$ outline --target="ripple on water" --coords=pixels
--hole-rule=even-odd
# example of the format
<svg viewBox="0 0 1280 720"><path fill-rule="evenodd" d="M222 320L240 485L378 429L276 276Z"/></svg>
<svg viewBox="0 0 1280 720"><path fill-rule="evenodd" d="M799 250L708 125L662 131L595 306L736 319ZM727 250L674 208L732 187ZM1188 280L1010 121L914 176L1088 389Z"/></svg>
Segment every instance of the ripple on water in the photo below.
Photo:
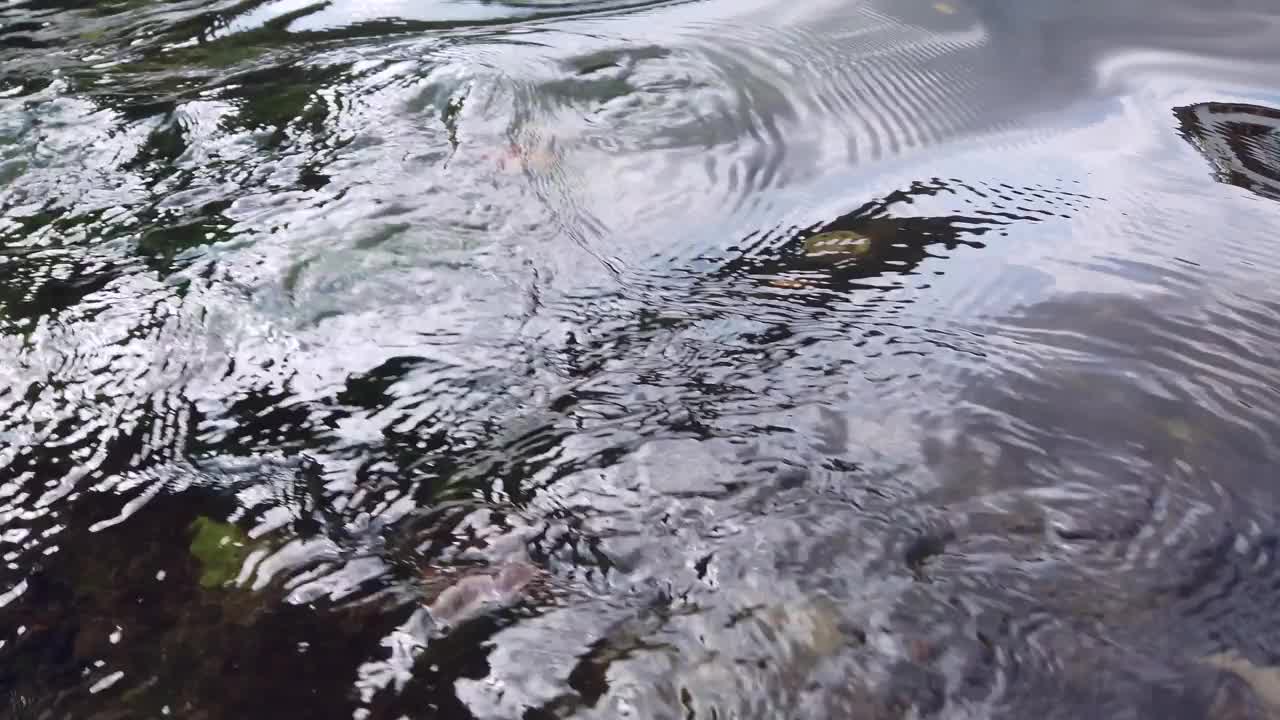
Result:
<svg viewBox="0 0 1280 720"><path fill-rule="evenodd" d="M1132 48L1157 47L1185 60L1212 42L1236 61L1271 54L1275 15L1246 2L1215 10L1101 4L669 2L63 3L30 0L0 10L0 614L0 692L36 714L370 717L759 716L818 717L1259 717L1280 655L1275 596L1274 348L1275 101L1237 88L1246 72L1139 69Z"/></svg>

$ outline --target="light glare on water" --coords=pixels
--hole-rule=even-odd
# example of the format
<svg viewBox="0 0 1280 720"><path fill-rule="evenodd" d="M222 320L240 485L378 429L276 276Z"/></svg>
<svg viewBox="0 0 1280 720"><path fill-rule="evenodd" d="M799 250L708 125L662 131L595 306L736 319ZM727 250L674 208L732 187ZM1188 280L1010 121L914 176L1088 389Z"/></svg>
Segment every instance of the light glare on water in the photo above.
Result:
<svg viewBox="0 0 1280 720"><path fill-rule="evenodd" d="M0 7L0 716L40 717L343 718L1280 718L1276 460L1280 184L1280 11L1265 2L1122 2L663 0L220 2L11 0Z"/></svg>

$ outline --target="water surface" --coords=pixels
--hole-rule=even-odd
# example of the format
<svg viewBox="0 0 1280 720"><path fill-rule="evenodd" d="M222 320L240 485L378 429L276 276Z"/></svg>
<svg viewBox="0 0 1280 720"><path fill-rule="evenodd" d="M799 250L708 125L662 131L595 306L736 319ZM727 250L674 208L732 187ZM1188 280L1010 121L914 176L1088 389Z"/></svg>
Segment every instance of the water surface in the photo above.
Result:
<svg viewBox="0 0 1280 720"><path fill-rule="evenodd" d="M1267 1L821 0L374 0L201 2L10 0L0 7L0 705L13 718L1204 718L1280 718L1280 488L1276 488L1280 247L1280 10Z"/></svg>

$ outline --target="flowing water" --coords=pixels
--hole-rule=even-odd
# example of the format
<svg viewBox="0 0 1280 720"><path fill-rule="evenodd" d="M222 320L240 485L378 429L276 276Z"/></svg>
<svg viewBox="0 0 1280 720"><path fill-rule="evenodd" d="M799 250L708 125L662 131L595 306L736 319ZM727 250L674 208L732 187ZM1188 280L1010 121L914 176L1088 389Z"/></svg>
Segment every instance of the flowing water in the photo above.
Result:
<svg viewBox="0 0 1280 720"><path fill-rule="evenodd" d="M1280 6L1272 0L123 0L2 0L0 33L0 716L16 718L869 718L1280 718L1280 365Z"/></svg>

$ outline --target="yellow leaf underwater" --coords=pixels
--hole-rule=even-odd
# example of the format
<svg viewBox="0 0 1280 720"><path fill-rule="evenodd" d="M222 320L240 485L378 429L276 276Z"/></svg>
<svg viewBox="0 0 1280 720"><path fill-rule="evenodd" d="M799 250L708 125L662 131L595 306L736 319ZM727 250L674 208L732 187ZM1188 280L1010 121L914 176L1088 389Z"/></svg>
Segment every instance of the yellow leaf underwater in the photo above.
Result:
<svg viewBox="0 0 1280 720"><path fill-rule="evenodd" d="M872 240L863 234L852 231L833 231L816 235L805 240L803 244L805 256L816 257L829 256L835 259L866 256L872 248Z"/></svg>

